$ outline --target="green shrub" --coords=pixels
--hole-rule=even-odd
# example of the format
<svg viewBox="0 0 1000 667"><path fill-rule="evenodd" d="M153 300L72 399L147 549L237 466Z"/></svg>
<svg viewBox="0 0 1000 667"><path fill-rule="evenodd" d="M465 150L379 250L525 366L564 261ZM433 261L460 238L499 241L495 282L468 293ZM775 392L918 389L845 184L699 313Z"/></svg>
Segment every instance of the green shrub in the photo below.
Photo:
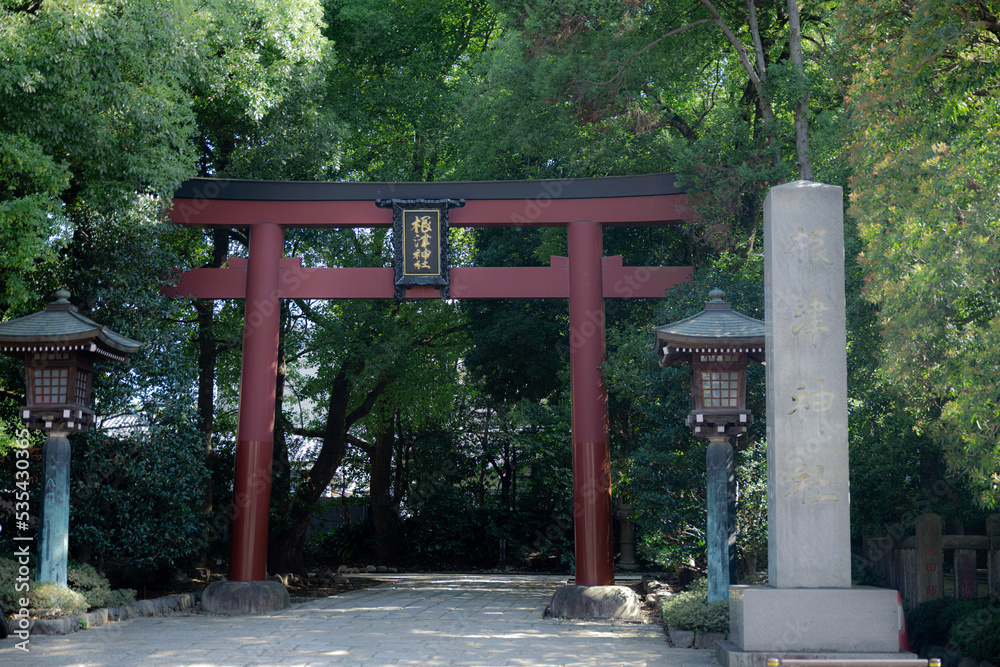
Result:
<svg viewBox="0 0 1000 667"><path fill-rule="evenodd" d="M120 607L135 602L136 596L136 590L127 588L115 589L111 590L102 607Z"/></svg>
<svg viewBox="0 0 1000 667"><path fill-rule="evenodd" d="M741 585L763 586L768 584L768 572L765 568L764 570L759 570L753 574L745 574L739 577L738 583Z"/></svg>
<svg viewBox="0 0 1000 667"><path fill-rule="evenodd" d="M182 407L165 406L146 430L126 435L94 429L74 437L74 454L71 461L71 551L84 550L107 562L114 560L147 569L183 563L205 548L204 537L207 516L201 512L208 473L205 463L204 434L197 429L198 419Z"/></svg>
<svg viewBox="0 0 1000 667"><path fill-rule="evenodd" d="M15 610L21 607L19 600L26 595L26 591L20 591L16 589L19 566L17 560L0 555L0 605L6 610ZM29 565L29 577L33 579L35 570L34 565L34 558Z"/></svg>
<svg viewBox="0 0 1000 667"><path fill-rule="evenodd" d="M134 601L136 592L131 589L112 590L108 579L89 564L84 564L71 561L67 568L67 581L70 588L79 592L84 595L90 608L110 607L120 606Z"/></svg>
<svg viewBox="0 0 1000 667"><path fill-rule="evenodd" d="M707 579L702 578L693 582L689 587L688 591L660 600L660 613L667 625L674 628L702 632L718 632L727 633L729 629L729 611L728 600L709 603L707 599Z"/></svg>
<svg viewBox="0 0 1000 667"><path fill-rule="evenodd" d="M316 545L317 554L320 558L329 559L335 564L345 564L364 557L371 552L374 545L374 527L371 518L345 523L330 530L318 538Z"/></svg>
<svg viewBox="0 0 1000 667"><path fill-rule="evenodd" d="M460 488L444 483L437 486L425 497L414 515L405 521L404 530L411 553L421 559L442 562L460 560L466 563L476 562L482 555L482 551L486 544L490 524L488 508L478 504Z"/></svg>
<svg viewBox="0 0 1000 667"><path fill-rule="evenodd" d="M874 568L866 563L863 559L856 557L852 557L851 564L851 577L853 586L863 586L884 587L885 583L884 577Z"/></svg>
<svg viewBox="0 0 1000 667"><path fill-rule="evenodd" d="M963 617L954 623L949 634L949 640L959 651L963 657L987 661L996 663L1000 657L1000 608L993 607L980 609Z"/></svg>
<svg viewBox="0 0 1000 667"><path fill-rule="evenodd" d="M47 618L79 614L87 611L88 605L85 597L80 593L58 584L51 582L36 582L31 583L29 595L29 610L32 616L40 618Z"/></svg>
<svg viewBox="0 0 1000 667"><path fill-rule="evenodd" d="M28 590L16 590L20 566L16 559L0 555L0 603L6 611L21 608L20 599L26 597L29 601L29 611L42 617L79 613L91 608L121 606L135 601L136 592L131 589L112 590L107 579L91 566L70 561L67 568L67 578L68 588L59 587L52 583L35 581L35 558L31 560L27 582Z"/></svg>
<svg viewBox="0 0 1000 667"><path fill-rule="evenodd" d="M933 646L944 646L947 642L953 625L960 619L981 609L989 603L988 597L971 600L959 600L948 597L928 601L920 604L906 614L908 634L912 648L919 652Z"/></svg>

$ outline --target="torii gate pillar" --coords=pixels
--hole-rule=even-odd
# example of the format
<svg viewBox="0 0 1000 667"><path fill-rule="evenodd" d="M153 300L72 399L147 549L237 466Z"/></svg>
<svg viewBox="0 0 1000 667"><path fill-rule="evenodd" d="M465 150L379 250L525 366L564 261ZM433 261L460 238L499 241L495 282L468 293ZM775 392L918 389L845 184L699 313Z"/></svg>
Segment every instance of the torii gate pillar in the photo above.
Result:
<svg viewBox="0 0 1000 667"><path fill-rule="evenodd" d="M232 527L231 558L228 577L230 581L261 581L267 578L266 561L271 480L280 320L279 283L279 264L284 255L284 232L280 226L272 223L256 223L250 228L241 379L234 482L234 514Z"/></svg>
<svg viewBox="0 0 1000 667"><path fill-rule="evenodd" d="M600 369L605 359L604 303L602 269L603 245L601 224L581 221L568 224L570 287L569 302L573 484L574 496L575 580L577 585L597 586L612 585L614 580L607 397Z"/></svg>

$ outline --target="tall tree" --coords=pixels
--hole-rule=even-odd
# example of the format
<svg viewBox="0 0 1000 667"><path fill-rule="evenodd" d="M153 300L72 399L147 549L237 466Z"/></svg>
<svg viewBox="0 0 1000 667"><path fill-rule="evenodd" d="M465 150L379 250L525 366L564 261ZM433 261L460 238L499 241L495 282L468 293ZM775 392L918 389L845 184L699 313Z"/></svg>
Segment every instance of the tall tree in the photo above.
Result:
<svg viewBox="0 0 1000 667"><path fill-rule="evenodd" d="M850 119L851 209L866 245L861 258L869 275L865 295L879 306L883 337L880 372L906 394L918 427L943 446L949 468L965 476L974 486L981 504L994 507L1000 499L1000 298L997 270L1000 265L1000 185L995 164L1000 145L995 129L1000 120L997 98L1000 76L1000 23L987 2L905 3L887 0L852 3L842 8L845 61L851 64L851 82L846 107Z"/></svg>
<svg viewBox="0 0 1000 667"><path fill-rule="evenodd" d="M417 181L441 180L453 165L455 146L449 141L459 102L459 81L478 55L488 47L497 23L488 0L429 0L403 4L386 0L326 0L327 36L338 45L338 62L329 80L331 98L338 116L348 123L351 131L346 141L342 175L348 180Z"/></svg>
<svg viewBox="0 0 1000 667"><path fill-rule="evenodd" d="M795 176L811 178L813 161L808 144L808 123L821 118L821 131L830 123L816 112L836 103L816 80L826 81L813 56L825 47L822 30L830 12L827 3L813 3L800 15L797 2L777 1L726 3L697 0L686 2L608 3L595 0L590 2L534 4L501 3L512 32L496 48L480 100L473 101L477 122L469 128L480 136L489 131L491 118L505 138L486 145L511 145L521 137L520 146L505 149L503 158L522 157L536 144L550 149L538 160L548 174L598 175L622 170L678 171L695 196L700 217L691 228L701 243L714 252L739 247L751 252L760 235L760 208L768 186ZM629 156L609 165L601 147ZM572 136L570 145L558 145L553 137ZM587 129L572 132L573 118ZM598 170L580 173L579 165ZM608 138L620 132L620 143Z"/></svg>

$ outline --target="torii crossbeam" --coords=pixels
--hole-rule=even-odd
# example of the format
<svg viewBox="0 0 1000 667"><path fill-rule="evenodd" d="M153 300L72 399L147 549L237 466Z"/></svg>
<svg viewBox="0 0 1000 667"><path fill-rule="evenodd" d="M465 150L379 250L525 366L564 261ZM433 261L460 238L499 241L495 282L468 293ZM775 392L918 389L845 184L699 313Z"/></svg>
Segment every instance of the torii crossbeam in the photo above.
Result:
<svg viewBox="0 0 1000 667"><path fill-rule="evenodd" d="M395 292L393 268L303 268L299 258L284 258L284 228L391 227L392 212L376 206L376 201L392 199L465 199L466 205L449 213L451 227L536 226L567 226L569 258L553 257L549 267L455 267L450 269L450 298L569 298L572 436L576 581L577 585L609 585L614 583L607 400L599 368L605 357L604 298L655 298L690 275L689 267L623 267L621 257L603 257L602 225L635 226L680 224L693 216L673 173L641 176L531 181L394 183L268 182L192 178L175 194L172 218L176 224L197 227L250 228L248 259L230 258L227 268L189 270L169 294L209 299L246 299L234 494L237 510L234 514L229 566L229 581L262 581L267 577L266 562L278 348L280 299L390 299ZM439 298L438 288L417 285L408 289L404 298Z"/></svg>

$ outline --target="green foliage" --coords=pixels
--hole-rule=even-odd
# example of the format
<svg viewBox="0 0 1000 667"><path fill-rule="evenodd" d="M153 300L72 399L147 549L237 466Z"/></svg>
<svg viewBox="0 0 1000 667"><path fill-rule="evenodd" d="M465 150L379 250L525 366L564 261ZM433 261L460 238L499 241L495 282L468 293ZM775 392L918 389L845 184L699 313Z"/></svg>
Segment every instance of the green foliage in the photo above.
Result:
<svg viewBox="0 0 1000 667"><path fill-rule="evenodd" d="M1000 364L997 315L1000 305L996 268L1000 261L1000 184L994 162L1000 148L994 128L999 119L994 90L1000 71L996 39L985 23L974 18L986 9L973 2L921 3L911 12L897 12L898 3L885 0L844 4L839 41L851 83L845 104L852 173L850 215L856 219L865 246L861 261L869 275L864 295L879 306L883 336L879 373L902 391L917 429L943 450L950 471L967 479L982 506L994 507L1000 498L1000 449L996 447L1000 430Z"/></svg>
<svg viewBox="0 0 1000 667"><path fill-rule="evenodd" d="M737 486L737 503L736 507L737 525L736 541L738 552L753 562L757 571L766 573L766 559L768 551L767 518L767 471L766 444L759 440L753 440L748 442L734 454Z"/></svg>
<svg viewBox="0 0 1000 667"><path fill-rule="evenodd" d="M415 3L399 3L388 0L326 0L327 37L337 45L338 61L328 80L330 103L335 112L352 130L345 140L342 173L347 180L421 181L438 180L457 166L461 148L454 142L452 129L460 122L457 113L464 74L490 43L496 23L491 5L487 0L431 0Z"/></svg>
<svg viewBox="0 0 1000 667"><path fill-rule="evenodd" d="M0 459L11 453L26 440L30 445L33 439L30 431L24 428L23 424L19 421L7 420L0 417Z"/></svg>
<svg viewBox="0 0 1000 667"><path fill-rule="evenodd" d="M112 590L108 579L89 564L70 561L67 568L67 584L69 588L81 594L85 597L88 608L116 607L134 602L136 591L131 589L118 589Z"/></svg>
<svg viewBox="0 0 1000 667"><path fill-rule="evenodd" d="M161 565L177 565L198 552L205 516L200 512L207 472L204 466L204 441L193 420L183 409L170 406L151 423L117 435L108 432L92 431L81 437L83 446L75 448L71 469L71 548L84 551L94 557L149 568Z"/></svg>
<svg viewBox="0 0 1000 667"><path fill-rule="evenodd" d="M487 527L481 522L484 508L476 506L469 497L453 486L443 484L424 500L417 514L404 524L406 533L410 538L409 545L411 552L418 557L438 562L473 561L482 555L482 549L487 546L483 542L483 529Z"/></svg>
<svg viewBox="0 0 1000 667"><path fill-rule="evenodd" d="M0 128L0 285L5 287L0 293L0 313L11 305L17 305L36 295L30 290L30 276L36 269L36 264L54 261L56 248L49 240L56 220L61 215L59 197L69 184L70 174L66 167L55 162L39 145L23 134L7 134Z"/></svg>
<svg viewBox="0 0 1000 667"><path fill-rule="evenodd" d="M22 582L17 581L20 566L16 558L5 556L0 556L0 604L5 611L21 609L20 599L25 596L26 590ZM34 557L32 554L32 561L28 568L28 578L33 580L34 572Z"/></svg>
<svg viewBox="0 0 1000 667"><path fill-rule="evenodd" d="M966 658L987 661L995 661L1000 655L1000 608L993 607L986 609L981 609L958 620L954 623L948 636L949 642Z"/></svg>
<svg viewBox="0 0 1000 667"><path fill-rule="evenodd" d="M29 602L29 612L33 617L42 618L51 618L59 616L67 616L84 613L88 608L87 598L81 593L56 583L36 581L32 583L28 596Z"/></svg>
<svg viewBox="0 0 1000 667"><path fill-rule="evenodd" d="M660 598L660 613L665 623L670 627L701 632L714 632L729 633L729 608L728 599L711 603L707 602L707 579L702 578L692 582L687 591L667 597Z"/></svg>
<svg viewBox="0 0 1000 667"><path fill-rule="evenodd" d="M0 41L0 89L4 92L5 112L0 122L0 132L20 133L47 156L48 170L37 170L29 176L33 182L55 178L60 184L53 193L73 205L83 201L104 206L119 195L145 190L168 196L193 169L193 115L183 90L198 41L199 11L194 2L163 2L152 0L117 5L97 0L68 3L43 3L36 12L4 10ZM28 191L52 193L52 188L33 186ZM65 193L67 176L71 176L70 188Z"/></svg>
<svg viewBox="0 0 1000 667"><path fill-rule="evenodd" d="M974 615L988 604L988 598L979 598L972 600L960 600L948 597L923 602L906 613L906 622L911 646L917 651L923 651L932 646L944 646L948 641L953 628L961 619Z"/></svg>
<svg viewBox="0 0 1000 667"><path fill-rule="evenodd" d="M200 175L222 175L238 178L287 179L330 179L339 159L336 143L343 133L322 90L334 59L332 45L323 35L322 4L317 0L260 3L253 0L209 0L198 22L203 34L189 90L197 122L198 166Z"/></svg>
<svg viewBox="0 0 1000 667"><path fill-rule="evenodd" d="M886 582L884 577L876 569L871 566L860 557L854 556L851 562L851 578L852 586L865 586L884 587Z"/></svg>
<svg viewBox="0 0 1000 667"><path fill-rule="evenodd" d="M328 562L333 565L350 563L369 556L374 545L374 529L371 519L366 519L344 523L328 531L316 539L316 557Z"/></svg>
<svg viewBox="0 0 1000 667"><path fill-rule="evenodd" d="M23 567L15 557L0 555L0 605L8 612L22 608L22 600L26 600L30 615L37 618L45 618L78 614L94 608L120 606L134 601L136 591L129 589L111 589L108 579L91 566L70 560L67 566L67 587L48 582L39 582L34 579L37 558L32 554L28 565Z"/></svg>
<svg viewBox="0 0 1000 667"><path fill-rule="evenodd" d="M995 25L981 2L913 3L886 0L810 5L804 16L806 80L799 80L789 63L785 5L757 2L765 83L756 87L702 2L512 1L258 0L81 0L0 6L0 320L39 310L56 287L68 286L83 313L148 345L127 366L105 365L95 377L95 406L101 414L151 414L151 430L117 435L98 430L75 442L73 548L113 561L178 562L199 547L205 440L195 424L212 431L216 508L229 501L243 303L229 300L200 304L210 323L158 293L172 268L217 263L246 249L243 231L182 232L162 222L162 204L181 180L195 173L245 178L383 180L554 178L675 171L690 188L699 218L681 228L605 229L605 250L632 264L697 265L698 273L661 303L607 301L607 364L614 496L637 506L641 554L665 567L703 559L704 447L682 424L690 405L686 368L659 368L648 348L650 327L700 311L709 289L721 286L738 310L761 318L760 207L769 186L793 175L792 111L808 94L816 180L850 185L847 260L853 532L898 523L915 510L968 518L968 484L983 506L997 503L1000 360L997 132ZM537 552L567 559L572 536L565 305L554 302L285 302L282 323L283 404L278 419L272 535L280 546L294 519L307 515L337 469L343 485L384 481L379 500L406 520L416 553L494 558L492 541L508 538L510 553ZM737 445L739 547L749 556L765 553L762 372L751 369L752 432ZM541 266L566 249L563 229L457 232L463 264ZM302 256L307 266L388 266L386 230L287 230L287 254ZM0 360L0 418L10 434L22 390L19 365ZM736 37L751 47L745 4L715 4ZM195 416L197 373L205 373L219 400ZM374 464L372 441L392 430L392 460ZM311 446L331 428L344 436L318 451Z"/></svg>
<svg viewBox="0 0 1000 667"><path fill-rule="evenodd" d="M498 401L516 403L523 398L534 401L551 397L562 385L560 373L565 370L568 360L568 346L566 340L567 312L565 303L540 300L515 300L491 302L469 300L462 303L462 310L469 320L472 347L465 352L465 365L471 375L482 383L487 394ZM533 266L538 264L532 252L543 236L537 228L477 230L475 234L476 251L473 264L483 266Z"/></svg>
<svg viewBox="0 0 1000 667"><path fill-rule="evenodd" d="M628 490L639 530L639 554L667 568L705 560L705 440L693 437L684 422L691 407L689 368L679 366L661 368L651 347L651 326L683 319L703 310L709 291L717 287L724 290L734 309L752 317L762 317L763 295L760 257L744 260L725 254L710 266L695 272L690 280L669 290L650 321L608 334L609 350L603 372L615 413L627 411L633 444L625 450L631 463L617 468L629 474L617 483ZM737 445L736 462L741 495L737 510L737 529L741 537L740 546L748 556L766 553L766 488L763 476L765 449L762 443L764 420L763 374L760 368L752 368L748 377L748 404L757 421Z"/></svg>

